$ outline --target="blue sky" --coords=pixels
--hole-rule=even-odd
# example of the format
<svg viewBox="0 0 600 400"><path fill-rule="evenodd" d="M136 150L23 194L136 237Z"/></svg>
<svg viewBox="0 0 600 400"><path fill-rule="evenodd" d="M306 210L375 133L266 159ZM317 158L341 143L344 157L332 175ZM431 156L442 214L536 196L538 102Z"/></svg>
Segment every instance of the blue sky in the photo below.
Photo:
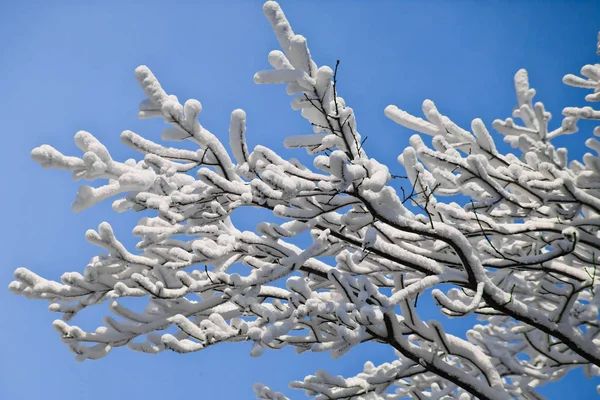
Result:
<svg viewBox="0 0 600 400"><path fill-rule="evenodd" d="M98 250L84 240L84 231L110 221L119 237L132 247L131 231L140 215L115 215L107 203L76 215L69 210L78 186L67 173L43 170L28 157L31 149L47 142L67 154L80 155L71 138L80 128L91 132L109 148L114 158L122 160L137 156L118 141L124 128L157 139L163 122L136 119L138 102L144 98L133 77L134 67L146 63L158 77L167 91L182 99L197 98L204 106L199 121L225 141L231 110L242 107L248 113L248 145L265 144L291 158L299 153L282 149L283 138L312 131L298 113L292 111L283 86L258 86L251 81L255 71L269 67L265 56L278 45L258 1L217 2L41 1L0 1L1 107L4 143L0 165L3 187L0 203L5 228L0 234L0 253L4 254L0 271L0 283L6 288L16 267L24 266L54 280L66 271L80 271ZM356 111L359 131L370 139L364 145L370 155L389 164L393 173L403 173L395 158L407 144L410 133L383 117L383 108L390 103L417 114L424 99L433 99L442 112L467 128L473 118L481 117L489 128L493 119L509 117L515 100L512 77L519 68L528 68L532 84L559 124L561 107L583 104L584 91L563 86L560 80L565 73L577 73L583 64L597 62L595 50L600 10L595 1L465 1L281 2L294 30L306 36L316 63L334 65L339 58L338 91ZM364 346L334 362L325 354L294 355L292 351L266 352L260 359L249 358L247 344L223 345L186 356L169 353L151 356L118 349L102 360L77 364L50 325L57 316L47 311L45 303L28 301L0 289L3 312L0 339L0 398L60 400L122 398L158 399L192 397L211 399L253 398L250 385L257 380L300 399L303 393L287 391L287 383L325 367L335 374L354 375L368 358L379 363L390 359L389 351L378 345ZM595 383L576 372L542 390L551 399L595 399ZM562 141L573 157L582 157L584 140L591 136L590 124L582 124L583 131ZM76 322L86 329L98 326L103 309L83 315ZM259 215L240 222L249 230L259 220ZM465 329L460 321L452 320L450 331Z"/></svg>

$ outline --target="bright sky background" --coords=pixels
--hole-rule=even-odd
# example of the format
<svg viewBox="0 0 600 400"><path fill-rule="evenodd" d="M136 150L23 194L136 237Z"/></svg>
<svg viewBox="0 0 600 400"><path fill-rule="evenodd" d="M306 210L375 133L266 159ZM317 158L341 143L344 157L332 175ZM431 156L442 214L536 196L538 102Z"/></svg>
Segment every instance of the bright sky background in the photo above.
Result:
<svg viewBox="0 0 600 400"><path fill-rule="evenodd" d="M291 110L284 86L260 86L252 83L253 73L269 67L266 54L278 46L258 1L219 2L95 1L4 1L0 2L0 69L3 148L0 163L3 184L0 205L4 228L0 235L0 284L6 289L14 269L23 265L46 277L57 279L64 271L81 271L98 250L84 240L84 232L104 221L111 222L117 234L131 249L135 243L130 233L140 215L112 213L109 202L76 215L69 210L78 185L65 172L43 170L28 157L31 149L47 142L68 155L80 155L71 138L80 129L88 130L101 140L120 161L137 155L119 143L119 133L127 128L156 140L162 127L162 121L140 121L136 119L137 105L144 98L132 75L136 65L147 64L169 92L183 100L194 97L203 102L202 124L226 141L230 112L239 107L248 113L248 138L250 147L260 143L281 151L284 137L312 131L299 114ZM370 155L389 164L393 173L404 172L394 159L405 146L410 133L383 117L383 108L390 103L417 114L424 99L433 99L442 112L467 129L472 119L480 116L489 128L493 119L509 117L515 100L512 77L519 68L528 68L533 87L559 123L562 106L583 105L584 91L564 86L560 80L565 73L577 73L583 64L598 62L595 50L600 10L596 1L433 1L427 2L405 1L331 1L281 2L296 32L306 36L314 58L320 66L340 60L338 91L356 111L360 133L369 137L364 146ZM75 362L50 325L58 316L47 311L47 303L28 301L1 288L2 319L0 333L0 399L78 400L83 399L251 399L251 384L258 381L302 399L302 392L288 391L286 383L327 367L333 374L354 375L368 358L376 362L391 360L389 351L378 345L360 347L336 362L324 354L294 355L292 351L267 351L260 359L249 358L247 344L222 345L185 356L169 353L152 356L119 349L100 361ZM541 390L551 399L596 399L595 386L600 382L585 379L580 372L572 372L566 379ZM563 140L572 157L582 157L584 140L592 135L589 123L580 133ZM91 311L75 321L90 330L99 325L101 313ZM447 324L451 332L466 328L458 319ZM260 219L260 214L241 223L249 230ZM283 151L288 158L299 152Z"/></svg>

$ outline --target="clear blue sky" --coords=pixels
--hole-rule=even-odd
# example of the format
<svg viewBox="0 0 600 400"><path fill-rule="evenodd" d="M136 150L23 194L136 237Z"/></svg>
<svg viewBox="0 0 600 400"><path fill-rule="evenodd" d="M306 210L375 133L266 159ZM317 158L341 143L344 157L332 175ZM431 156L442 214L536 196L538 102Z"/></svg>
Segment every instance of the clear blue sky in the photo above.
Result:
<svg viewBox="0 0 600 400"><path fill-rule="evenodd" d="M84 240L84 231L108 220L128 246L135 244L130 234L138 215L115 215L108 203L76 215L69 210L78 186L67 173L43 170L28 157L31 149L47 142L67 154L81 155L71 139L77 130L86 129L106 144L114 157L123 160L136 155L120 144L119 133L126 128L156 139L163 124L159 121L137 121L136 112L142 94L133 77L134 67L146 63L160 79L166 90L182 99L197 98L203 103L202 124L226 141L230 111L242 107L248 114L248 145L265 144L280 151L284 137L312 131L298 113L292 111L283 86L257 86L251 80L256 70L268 68L266 55L278 46L258 1L219 2L93 1L33 1L0 0L0 109L4 142L0 164L3 185L0 200L4 228L0 234L0 286L6 288L16 267L24 266L55 280L63 271L81 271L98 250ZM360 134L370 137L364 146L372 157L390 164L393 173L403 173L395 159L411 134L383 117L383 107L392 103L417 114L424 99L434 99L441 111L465 127L478 116L489 126L494 119L509 117L515 102L512 76L521 67L527 68L538 95L559 122L562 106L583 105L584 91L563 86L560 80L565 73L577 73L583 64L597 62L595 51L600 12L597 1L435 1L429 2L285 1L281 3L296 32L305 35L317 63L332 65L340 58L339 92L356 111ZM287 383L325 367L335 374L354 375L370 357L375 363L389 360L389 352L380 346L363 346L334 363L325 354L295 356L291 351L267 352L259 359L250 359L246 344L221 345L202 352L183 356L171 353L151 356L118 349L101 361L76 363L50 325L57 316L46 311L47 303L27 301L0 288L0 300L3 310L0 331L0 399L161 399L165 398L252 399L251 384L259 380L298 399L304 394L287 390ZM593 399L596 385L577 372L542 390L550 399ZM582 132L565 140L572 157L581 157L584 140L592 135L589 123ZM104 309L81 316L76 322L90 330L99 324ZM465 326L453 319L449 331L460 331ZM256 221L243 222L249 230Z"/></svg>

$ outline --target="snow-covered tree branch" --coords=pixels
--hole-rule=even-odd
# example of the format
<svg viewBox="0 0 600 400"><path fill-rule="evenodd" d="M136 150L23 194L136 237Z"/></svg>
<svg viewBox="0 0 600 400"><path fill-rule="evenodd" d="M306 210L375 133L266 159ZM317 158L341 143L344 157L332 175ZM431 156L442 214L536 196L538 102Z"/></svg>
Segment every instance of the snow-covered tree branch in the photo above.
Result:
<svg viewBox="0 0 600 400"><path fill-rule="evenodd" d="M353 112L336 90L336 67L318 66L311 56L305 37L294 33L278 4L269 0L263 8L281 46L267 57L272 68L255 74L254 81L260 84L286 84L293 109L300 111L315 133L285 138L287 148L304 149L313 156L313 166L283 158L263 145L250 151L246 142L246 113L240 109L232 111L227 145L200 124L201 103L191 98L182 105L176 96L168 94L147 66L138 66L134 75L147 98L140 104L139 118L162 118L169 125L160 138L165 142L193 141L196 151L156 143L128 130L121 134L122 142L143 155L143 160L118 162L92 134L81 130L74 137L83 157L66 156L47 144L32 150L32 158L44 167L72 171L73 179L102 182L94 187L81 185L72 207L76 213L116 196L112 207L117 212L153 210L155 216L141 219L132 233L140 238L135 250L126 249L107 222L86 233L86 239L104 250L80 272L65 273L57 283L20 267L9 287L15 294L50 301L49 310L63 314L53 325L78 360L102 358L118 346L153 354L168 350L188 354L222 342L252 341L251 356L292 345L299 352L327 352L337 358L364 342L373 341L392 346L398 358L382 365L366 363L363 371L347 379L321 371L289 385L319 399L541 399L535 389L580 367L588 377L600 376L600 323L598 319L600 242L600 142L592 137L584 143L595 153L585 154L582 161L568 160L566 149L553 147L552 139L577 132L579 119L600 120L600 111L590 108L565 107L562 121L555 125L542 103L535 101L526 70L517 71L514 79L517 103L511 117L491 124L516 153L499 153L493 136L480 118L466 130L441 113L430 99L423 102L423 119L391 105L385 109L385 116L416 133L397 159L405 167L409 190L400 190L388 168L367 155ZM463 338L445 332L442 321L422 321L414 302L419 295L431 295L445 315L456 318L475 313L480 321ZM262 222L251 232L237 230L230 216L242 207L264 208L286 223ZM68 322L85 308L107 302L112 312L94 332L86 332ZM580 76L566 75L564 84L595 91L585 99L600 102L600 64L583 66ZM258 383L254 390L260 399L286 399L284 395ZM143 298L148 302L144 312L133 311L118 301L125 298ZM313 243L301 249L294 240L309 233ZM246 274L229 271L243 264ZM177 334L164 332L176 326Z"/></svg>

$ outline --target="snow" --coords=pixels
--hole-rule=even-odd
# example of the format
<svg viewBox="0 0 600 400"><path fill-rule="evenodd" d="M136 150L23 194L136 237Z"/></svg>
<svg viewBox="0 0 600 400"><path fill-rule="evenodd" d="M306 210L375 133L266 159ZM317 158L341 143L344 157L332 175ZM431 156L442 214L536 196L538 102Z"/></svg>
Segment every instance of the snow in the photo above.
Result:
<svg viewBox="0 0 600 400"><path fill-rule="evenodd" d="M121 142L143 155L141 160L114 161L106 147L87 131L74 135L82 157L66 156L47 144L36 148L30 154L42 167L71 171L74 179L95 182L95 186L81 185L72 208L78 212L115 196L114 211L149 211L154 216L141 219L132 233L140 238L134 254L117 238L108 222L86 232L86 240L105 251L90 261L83 273L65 273L59 282L44 278L24 268L17 269L9 289L28 298L48 300L50 311L63 314L53 325L78 360L102 358L119 346L153 354L168 350L186 354L223 342L252 341L251 357L290 345L299 352L325 351L338 358L365 341L383 342L397 350L398 359L377 366L369 362L356 377L338 377L322 371L290 385L321 398L398 398L382 394L394 387L398 396L466 400L474 397L494 399L535 398L535 388L558 378L577 365L592 377L600 375L597 264L600 260L600 142L592 138L584 142L593 152L569 163L566 149L554 148L553 138L577 132L579 119L600 120L600 112L591 107L565 107L560 126L552 130L551 116L540 102L533 103L535 92L524 69L514 75L517 104L510 117L491 124L515 150L515 154L501 154L482 119L473 119L469 130L459 127L430 100L422 102L423 119L389 104L384 115L416 133L398 158L413 190L400 196L392 185L389 167L366 155L353 111L337 93L334 69L314 63L305 37L295 34L278 4L270 1L262 7L282 48L267 55L273 69L257 72L253 81L263 84L286 84L292 107L306 119L313 132L289 137L283 142L289 149L304 149L313 156L313 166L285 159L263 145L249 151L246 140L247 115L242 109L232 111L229 128L229 148L198 122L202 104L193 98L181 104L176 96L168 94L148 67L138 66L134 75L147 98L139 105L139 118L162 118L170 127L162 132L161 141L190 141L197 149L168 147L127 130L121 134ZM443 313L456 318L476 312L481 320L462 338L445 333L440 321L421 321L415 299L429 290ZM240 232L230 216L242 207L265 208L285 222L261 222L255 232ZM110 313L96 331L85 332L68 321L88 307L108 301ZM600 64L584 66L581 77L565 75L565 84L595 91L585 99L599 102ZM144 297L149 303L143 312L130 310L121 298ZM261 399L286 399L280 394L259 383L253 388ZM292 243L294 238L310 233L312 244L302 249ZM470 199L463 206L443 198L457 194ZM419 134L432 136L430 146ZM164 332L174 326L177 333Z"/></svg>

